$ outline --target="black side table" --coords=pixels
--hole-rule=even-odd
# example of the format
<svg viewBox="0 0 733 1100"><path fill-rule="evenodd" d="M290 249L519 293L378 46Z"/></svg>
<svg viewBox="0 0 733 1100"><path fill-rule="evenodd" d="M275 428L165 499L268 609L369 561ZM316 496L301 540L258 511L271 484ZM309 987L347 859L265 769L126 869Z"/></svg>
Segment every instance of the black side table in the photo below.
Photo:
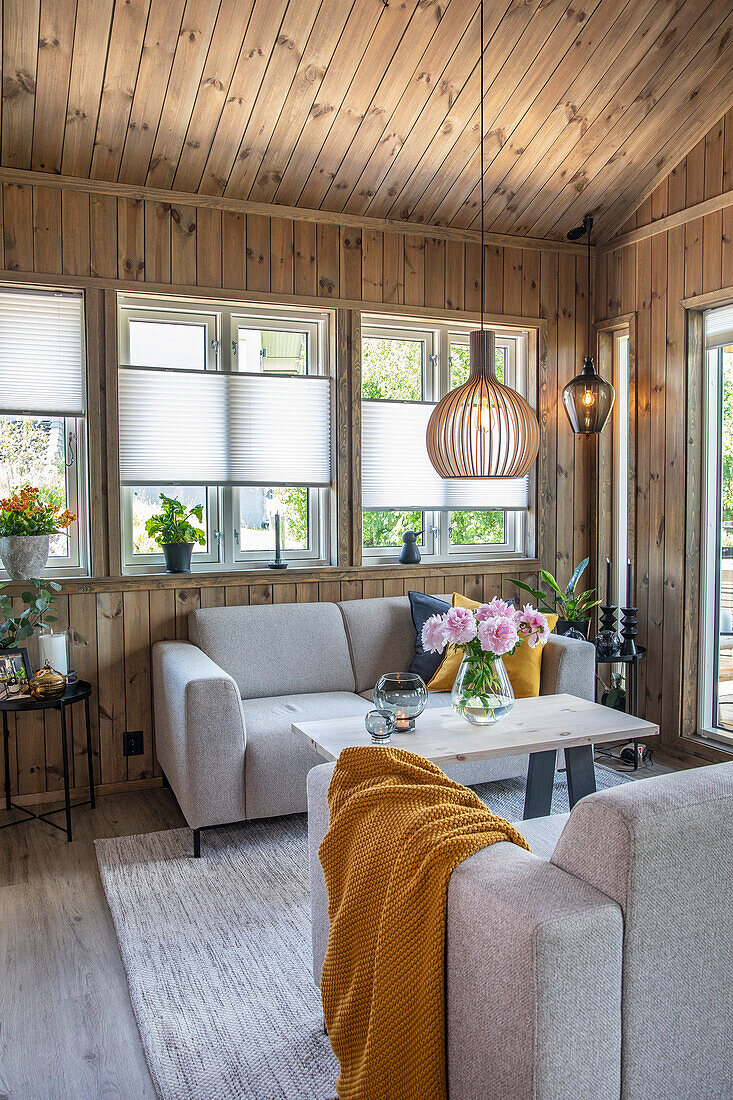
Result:
<svg viewBox="0 0 733 1100"><path fill-rule="evenodd" d="M600 658L596 652L596 666L622 664L629 667L628 671L630 682L627 697L629 704L628 713L638 717L638 667L640 660L644 658L647 651L644 646L637 646L634 655L618 655L606 658ZM639 768L639 745L638 738L633 738L634 750L634 771Z"/></svg>
<svg viewBox="0 0 733 1100"><path fill-rule="evenodd" d="M71 813L66 708L78 702L84 701L90 798L74 806L89 805L94 809L95 803L89 703L93 685L86 681L78 681L67 686L64 696L50 700L41 700L29 695L20 695L0 700L0 708L2 712L5 772L5 804L7 810L15 808L28 816L23 819L7 823L0 828L4 828L19 824L30 818L41 820L47 824L66 833L68 842L72 841ZM48 818L61 810L50 811L46 813L35 813L12 801L10 791L9 754L9 736L8 713L55 709L60 712L66 828Z"/></svg>

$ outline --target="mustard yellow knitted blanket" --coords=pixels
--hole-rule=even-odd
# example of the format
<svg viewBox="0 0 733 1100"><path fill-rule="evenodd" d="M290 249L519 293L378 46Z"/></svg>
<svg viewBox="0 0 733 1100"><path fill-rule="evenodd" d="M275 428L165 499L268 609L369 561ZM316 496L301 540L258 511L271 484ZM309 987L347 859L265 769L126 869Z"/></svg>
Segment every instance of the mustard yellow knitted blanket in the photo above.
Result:
<svg viewBox="0 0 733 1100"><path fill-rule="evenodd" d="M320 987L329 1039L342 1068L336 1089L341 1100L438 1100L446 1097L444 974L445 921L448 882L454 866L484 846L507 840L527 849L527 843L507 821L492 814L474 792L449 779L435 764L403 749L365 746L343 749L338 759L328 791L330 824L319 851L328 893L330 930Z"/></svg>

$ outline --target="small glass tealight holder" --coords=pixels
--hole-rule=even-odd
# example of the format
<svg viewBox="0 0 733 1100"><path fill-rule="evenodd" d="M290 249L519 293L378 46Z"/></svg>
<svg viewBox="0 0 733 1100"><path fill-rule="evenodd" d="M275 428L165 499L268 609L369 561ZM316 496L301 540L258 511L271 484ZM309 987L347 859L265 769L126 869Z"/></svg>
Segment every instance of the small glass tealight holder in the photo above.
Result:
<svg viewBox="0 0 733 1100"><path fill-rule="evenodd" d="M391 714L376 710L370 710L365 717L365 726L370 735L373 744L384 745L391 743L391 736L395 728L395 720Z"/></svg>

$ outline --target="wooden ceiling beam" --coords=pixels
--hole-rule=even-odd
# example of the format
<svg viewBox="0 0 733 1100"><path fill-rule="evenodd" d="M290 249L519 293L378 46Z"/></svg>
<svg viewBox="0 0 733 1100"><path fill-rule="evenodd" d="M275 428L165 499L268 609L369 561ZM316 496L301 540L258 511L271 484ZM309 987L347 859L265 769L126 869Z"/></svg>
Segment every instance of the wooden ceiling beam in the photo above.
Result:
<svg viewBox="0 0 733 1100"><path fill-rule="evenodd" d="M0 167L0 183L49 188L206 209L263 216L273 218L366 229L393 234L418 236L422 238L461 241L474 244L481 242L481 234L474 231L444 226L434 226L327 211L260 203L225 196L175 192L159 188L41 173L25 170ZM486 233L486 246L511 247L543 252L565 252L575 255L585 255L585 246L563 241L558 242L506 234Z"/></svg>
<svg viewBox="0 0 733 1100"><path fill-rule="evenodd" d="M733 189L720 194L640 227L611 238L597 245L597 254L602 255L632 245L661 233L665 233L696 219L733 206Z"/></svg>

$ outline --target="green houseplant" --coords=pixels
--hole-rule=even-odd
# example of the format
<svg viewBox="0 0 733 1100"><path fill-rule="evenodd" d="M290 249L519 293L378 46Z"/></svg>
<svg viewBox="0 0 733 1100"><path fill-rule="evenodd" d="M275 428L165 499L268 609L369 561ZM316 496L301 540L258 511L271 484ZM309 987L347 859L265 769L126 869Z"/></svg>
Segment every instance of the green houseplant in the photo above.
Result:
<svg viewBox="0 0 733 1100"><path fill-rule="evenodd" d="M32 636L37 627L44 627L58 621L53 609L58 596L54 595L61 590L61 585L56 582L30 579L33 590L23 592L21 598L27 606L16 616L11 597L0 590L0 649L14 648L23 644ZM0 585L1 590L7 585Z"/></svg>
<svg viewBox="0 0 733 1100"><path fill-rule="evenodd" d="M600 604L601 600L593 600L594 590L592 589L578 593L578 583L589 562L589 558L585 557L575 568L569 581L564 590L560 586L554 576L548 570L542 570L539 575L549 588L549 593L536 589L519 580L513 580L514 585L531 594L541 611L559 614L555 633L566 634L573 629L587 639L591 615L594 607Z"/></svg>
<svg viewBox="0 0 733 1100"><path fill-rule="evenodd" d="M163 550L166 562L167 571L173 573L188 573L191 568L191 558L194 545L206 545L206 536L203 530L190 524L191 517L203 523L203 505L197 505L189 510L176 498L172 498L160 493L161 511L150 517L146 522L145 527L147 532Z"/></svg>

